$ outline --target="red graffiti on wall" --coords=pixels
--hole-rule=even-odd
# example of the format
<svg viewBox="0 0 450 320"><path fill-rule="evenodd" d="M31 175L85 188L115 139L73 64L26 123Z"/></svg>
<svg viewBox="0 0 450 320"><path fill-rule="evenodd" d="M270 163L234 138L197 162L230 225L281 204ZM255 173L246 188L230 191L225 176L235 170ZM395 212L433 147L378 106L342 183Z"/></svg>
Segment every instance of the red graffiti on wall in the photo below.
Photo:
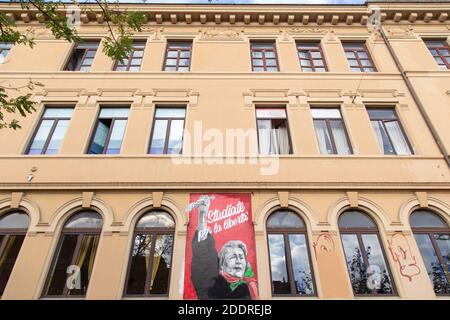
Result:
<svg viewBox="0 0 450 320"><path fill-rule="evenodd" d="M332 237L329 233L321 233L317 238L315 242L313 242L313 246L315 254L316 260L317 258L317 252L319 249L319 252L328 254L329 253L333 253L335 250L335 246L334 241Z"/></svg>
<svg viewBox="0 0 450 320"><path fill-rule="evenodd" d="M388 240L388 247L392 257L394 261L398 264L400 273L401 275L411 281L413 277L419 275L421 271L416 262L416 257L411 254L411 250L406 238L402 233L397 233L392 236L390 241Z"/></svg>

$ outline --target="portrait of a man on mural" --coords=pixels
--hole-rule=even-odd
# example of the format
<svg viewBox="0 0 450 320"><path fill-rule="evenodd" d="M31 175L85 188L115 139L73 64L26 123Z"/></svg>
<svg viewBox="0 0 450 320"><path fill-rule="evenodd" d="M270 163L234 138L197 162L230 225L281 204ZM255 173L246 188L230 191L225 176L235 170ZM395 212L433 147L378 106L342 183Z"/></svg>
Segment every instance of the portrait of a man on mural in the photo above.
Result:
<svg viewBox="0 0 450 320"><path fill-rule="evenodd" d="M250 203L250 196L246 194L225 194L203 195L193 194L187 210L190 214L188 229L186 252L186 263L184 297L188 299L259 299L255 264L256 260L254 241L254 234L251 216Z"/></svg>

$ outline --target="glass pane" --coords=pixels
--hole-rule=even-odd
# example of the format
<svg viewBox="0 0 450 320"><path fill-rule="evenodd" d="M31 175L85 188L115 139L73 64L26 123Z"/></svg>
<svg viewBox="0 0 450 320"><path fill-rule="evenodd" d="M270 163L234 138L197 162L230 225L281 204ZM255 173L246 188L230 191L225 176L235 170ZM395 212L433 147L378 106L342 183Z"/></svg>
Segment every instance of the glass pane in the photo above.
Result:
<svg viewBox="0 0 450 320"><path fill-rule="evenodd" d="M115 71L127 71L127 67L122 65L117 65L115 69Z"/></svg>
<svg viewBox="0 0 450 320"><path fill-rule="evenodd" d="M267 66L266 71L271 72L277 72L278 71L277 67L268 67Z"/></svg>
<svg viewBox="0 0 450 320"><path fill-rule="evenodd" d="M164 211L152 211L147 213L139 219L139 221L137 224L136 228L173 228L175 227L175 223L171 215Z"/></svg>
<svg viewBox="0 0 450 320"><path fill-rule="evenodd" d="M260 72L262 72L266 70L262 67L255 67L254 66L253 71Z"/></svg>
<svg viewBox="0 0 450 320"><path fill-rule="evenodd" d="M364 263L364 259L360 249L358 239L356 235L352 234L342 234L341 237L343 245L346 260L346 264L348 269L349 275L353 290L355 294L367 294L372 292L368 287L368 277L366 267Z"/></svg>
<svg viewBox="0 0 450 320"><path fill-rule="evenodd" d="M268 118L275 119L273 118L281 119L285 119L286 117L286 110L283 108L278 108L274 109L270 108L259 108L257 109L256 110L256 114L257 118Z"/></svg>
<svg viewBox="0 0 450 320"><path fill-rule="evenodd" d="M26 213L20 212L11 212L13 213L8 213L0 217L0 229L27 229L29 225L29 217Z"/></svg>
<svg viewBox="0 0 450 320"><path fill-rule="evenodd" d="M103 223L102 218L97 212L89 211L84 211L77 213L70 218L64 225L64 229L101 229Z"/></svg>
<svg viewBox="0 0 450 320"><path fill-rule="evenodd" d="M88 50L85 57L88 58L94 58L96 53L96 50Z"/></svg>
<svg viewBox="0 0 450 320"><path fill-rule="evenodd" d="M177 68L177 71L184 72L185 72L189 71L189 67L181 67L181 66Z"/></svg>
<svg viewBox="0 0 450 320"><path fill-rule="evenodd" d="M255 58L260 58L260 60L263 56L262 52L260 51L253 51L252 53L252 57Z"/></svg>
<svg viewBox="0 0 450 320"><path fill-rule="evenodd" d="M352 153L348 142L344 124L342 120L330 120L330 125L333 137L335 144L336 150L338 154L350 154Z"/></svg>
<svg viewBox="0 0 450 320"><path fill-rule="evenodd" d="M83 66L91 66L93 61L93 59L91 58L85 58L82 63Z"/></svg>
<svg viewBox="0 0 450 320"><path fill-rule="evenodd" d="M167 294L168 292L170 275L173 244L173 235L158 235L156 239L155 248L153 259L151 274L150 290L150 294Z"/></svg>
<svg viewBox="0 0 450 320"><path fill-rule="evenodd" d="M435 293L440 294L450 294L450 285L446 278L444 270L433 247L429 234L414 234L417 243L422 257L427 270L428 275L432 283Z"/></svg>
<svg viewBox="0 0 450 320"><path fill-rule="evenodd" d="M49 276L47 290L46 288L45 294L50 296L55 295L59 296L63 294L63 291L67 284L68 272L70 269L69 267L72 263L73 257L77 243L78 235L62 235L62 244L56 258L56 263L53 271Z"/></svg>
<svg viewBox="0 0 450 320"><path fill-rule="evenodd" d="M351 52L347 51L346 54L347 58L350 59L356 59L355 53L353 52Z"/></svg>
<svg viewBox="0 0 450 320"><path fill-rule="evenodd" d="M382 121L371 121L373 127L379 144L380 148L385 155L395 155L395 151L392 145L385 129L383 125Z"/></svg>
<svg viewBox="0 0 450 320"><path fill-rule="evenodd" d="M391 140L394 146L395 150L398 155L409 155L412 153L411 152L405 137L398 121L388 121L390 122L385 122L385 126Z"/></svg>
<svg viewBox="0 0 450 320"><path fill-rule="evenodd" d="M315 68L315 71L318 72L325 72L328 71L324 68Z"/></svg>
<svg viewBox="0 0 450 320"><path fill-rule="evenodd" d="M180 54L180 58L190 58L191 54L191 52L189 51L181 51Z"/></svg>
<svg viewBox="0 0 450 320"><path fill-rule="evenodd" d="M440 57L434 57L435 61L439 64L441 65L445 63L444 62Z"/></svg>
<svg viewBox="0 0 450 320"><path fill-rule="evenodd" d="M263 66L263 60L259 59L253 59L253 66Z"/></svg>
<svg viewBox="0 0 450 320"><path fill-rule="evenodd" d="M374 69L372 68L366 68L368 67L364 68L364 72L374 72Z"/></svg>
<svg viewBox="0 0 450 320"><path fill-rule="evenodd" d="M349 60L349 65L352 67L359 67L358 61L356 60Z"/></svg>
<svg viewBox="0 0 450 320"><path fill-rule="evenodd" d="M311 56L313 59L317 59L321 60L322 58L321 52L317 51L313 51L311 52Z"/></svg>
<svg viewBox="0 0 450 320"><path fill-rule="evenodd" d="M373 229L377 229L377 227L371 218L366 214L359 211L353 210L348 210L340 215L339 220L339 228L343 229L360 228Z"/></svg>
<svg viewBox="0 0 450 320"><path fill-rule="evenodd" d="M150 150L150 154L162 154L164 153L164 149L166 137L167 128L168 120L156 120L154 126L153 133Z"/></svg>
<svg viewBox="0 0 450 320"><path fill-rule="evenodd" d="M13 268L21 247L25 237L24 235L11 235L7 237L5 246L0 256L0 296L2 295L6 286ZM0 237L0 246L4 238Z"/></svg>
<svg viewBox="0 0 450 320"><path fill-rule="evenodd" d="M177 59L167 59L166 62L166 66L176 66L177 64Z"/></svg>
<svg viewBox="0 0 450 320"><path fill-rule="evenodd" d="M106 154L119 154L123 138L127 123L127 120L115 120L114 123L109 142L107 147Z"/></svg>
<svg viewBox="0 0 450 320"><path fill-rule="evenodd" d="M65 284L68 286L68 294L80 296L81 295L86 295L89 283L90 276L91 276L94 263L99 240L99 235L83 235L81 242L78 257L76 258L75 263L69 271L68 273L72 280Z"/></svg>
<svg viewBox="0 0 450 320"><path fill-rule="evenodd" d="M268 58L275 58L275 52L271 51L266 51L265 53L265 57Z"/></svg>
<svg viewBox="0 0 450 320"><path fill-rule="evenodd" d="M311 62L310 60L302 59L301 62L301 66L304 67L309 67L311 66Z"/></svg>
<svg viewBox="0 0 450 320"><path fill-rule="evenodd" d="M358 55L360 59L367 59L369 58L367 53L362 51L360 51L359 50Z"/></svg>
<svg viewBox="0 0 450 320"><path fill-rule="evenodd" d="M252 42L251 45L252 48L263 49L273 49L274 45L272 42Z"/></svg>
<svg viewBox="0 0 450 320"><path fill-rule="evenodd" d="M269 249L270 261L272 284L272 290L273 294L292 294L291 290L287 271L285 250L284 239L283 235L279 234L268 234Z"/></svg>
<svg viewBox="0 0 450 320"><path fill-rule="evenodd" d="M450 271L450 233L446 234L434 234L434 237L437 244L439 248L442 259L447 272L448 274Z"/></svg>
<svg viewBox="0 0 450 320"><path fill-rule="evenodd" d="M130 264L126 294L131 295L144 294L145 290L145 286L149 265L150 260L151 240L151 235L137 234L134 239L132 254Z"/></svg>
<svg viewBox="0 0 450 320"><path fill-rule="evenodd" d="M388 119L396 120L396 115L394 110L392 109L382 109L374 108L372 109L368 109L368 112L370 119L375 120L383 119L384 120L390 120Z"/></svg>
<svg viewBox="0 0 450 320"><path fill-rule="evenodd" d="M45 150L45 154L54 154L58 153L61 144L64 138L67 128L69 124L69 120L59 120L49 143L46 152Z"/></svg>
<svg viewBox="0 0 450 320"><path fill-rule="evenodd" d="M304 67L303 66L302 71L307 72L313 72L313 69L312 68L308 68ZM318 69L315 70L318 71Z"/></svg>
<svg viewBox="0 0 450 320"><path fill-rule="evenodd" d="M267 221L267 228L305 228L305 224L299 215L290 211L286 210L278 210L270 215Z"/></svg>
<svg viewBox="0 0 450 320"><path fill-rule="evenodd" d="M99 118L127 118L129 113L129 108L102 108L99 115Z"/></svg>
<svg viewBox="0 0 450 320"><path fill-rule="evenodd" d="M439 51L442 56L448 56L450 55L450 51L447 49L440 49Z"/></svg>
<svg viewBox="0 0 450 320"><path fill-rule="evenodd" d="M138 66L140 66L142 61L142 59L135 58L131 60L131 65Z"/></svg>
<svg viewBox="0 0 450 320"><path fill-rule="evenodd" d="M359 67L357 68L351 68L351 71L354 72L361 72L364 71L359 68Z"/></svg>
<svg viewBox="0 0 450 320"><path fill-rule="evenodd" d="M161 107L156 109L155 116L158 118L162 117L173 118L183 118L185 117L186 109L184 108L175 108Z"/></svg>
<svg viewBox="0 0 450 320"><path fill-rule="evenodd" d="M287 127L287 121L284 119L272 119L272 128L270 138L270 143L271 147L270 152L272 154L290 154L290 150L291 150L288 132Z"/></svg>
<svg viewBox="0 0 450 320"><path fill-rule="evenodd" d="M178 56L178 51L168 51L167 53L167 57L170 58L177 58Z"/></svg>
<svg viewBox="0 0 450 320"><path fill-rule="evenodd" d="M330 133L328 130L325 120L313 120L316 133L318 143L321 155L322 154L335 154L331 140Z"/></svg>
<svg viewBox="0 0 450 320"><path fill-rule="evenodd" d="M374 234L362 235L362 238L367 256L369 265L367 271L369 279L368 284L369 289L375 290L377 294L392 294L393 290L390 277L384 257L382 251L379 241L378 236Z"/></svg>
<svg viewBox="0 0 450 320"><path fill-rule="evenodd" d="M45 144L47 140L52 127L54 123L54 120L42 120L39 128L36 134L28 152L28 154L41 154Z"/></svg>
<svg viewBox="0 0 450 320"><path fill-rule="evenodd" d="M311 113L313 118L316 119L339 119L341 118L341 114L339 109L335 108L311 108Z"/></svg>
<svg viewBox="0 0 450 320"><path fill-rule="evenodd" d="M259 153L263 155L267 155L270 153L271 145L271 120L257 120L258 133Z"/></svg>
<svg viewBox="0 0 450 320"><path fill-rule="evenodd" d="M362 66L367 67L372 67L372 64L370 60L361 60L361 62Z"/></svg>
<svg viewBox="0 0 450 320"><path fill-rule="evenodd" d="M309 261L309 257L305 234L289 234L289 242L291 253L292 265L292 269L294 276L296 292L298 294L306 294L310 295L314 294L313 280Z"/></svg>
<svg viewBox="0 0 450 320"><path fill-rule="evenodd" d="M417 210L412 213L410 217L410 221L411 227L418 228L448 228L447 224L439 216L432 212L424 210Z"/></svg>
<svg viewBox="0 0 450 320"><path fill-rule="evenodd" d="M137 50L139 51L134 51L133 56L135 58L139 57L143 57L143 55L144 51L142 50Z"/></svg>
<svg viewBox="0 0 450 320"><path fill-rule="evenodd" d="M104 150L106 141L110 128L112 122L111 119L99 119L96 131L92 142L89 150L89 154L102 154Z"/></svg>
<svg viewBox="0 0 450 320"><path fill-rule="evenodd" d="M131 72L135 72L140 71L140 66L130 66L129 71Z"/></svg>
<svg viewBox="0 0 450 320"><path fill-rule="evenodd" d="M168 150L168 154L178 154L182 151L183 136L184 124L184 120L172 120L171 122L171 126L169 135Z"/></svg>
<svg viewBox="0 0 450 320"><path fill-rule="evenodd" d="M71 118L74 110L74 108L46 108L44 113L43 118L50 118L48 117L55 118Z"/></svg>
<svg viewBox="0 0 450 320"><path fill-rule="evenodd" d="M276 66L277 64L275 59L267 59L266 61L266 65L269 66Z"/></svg>
<svg viewBox="0 0 450 320"><path fill-rule="evenodd" d="M180 59L179 61L179 65L182 66L189 66L190 62L190 59Z"/></svg>
<svg viewBox="0 0 450 320"><path fill-rule="evenodd" d="M313 62L314 66L319 67L323 67L324 65L323 61L321 60L313 60Z"/></svg>

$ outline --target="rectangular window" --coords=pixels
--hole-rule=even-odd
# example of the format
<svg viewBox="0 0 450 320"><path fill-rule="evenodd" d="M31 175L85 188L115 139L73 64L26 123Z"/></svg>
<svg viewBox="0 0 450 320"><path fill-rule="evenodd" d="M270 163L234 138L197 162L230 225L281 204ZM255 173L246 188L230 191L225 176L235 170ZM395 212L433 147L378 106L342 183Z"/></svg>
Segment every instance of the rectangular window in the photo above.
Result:
<svg viewBox="0 0 450 320"><path fill-rule="evenodd" d="M286 112L285 108L257 108L256 112L258 133L259 153L263 155L276 154L290 154L292 153L291 149Z"/></svg>
<svg viewBox="0 0 450 320"><path fill-rule="evenodd" d="M12 43L0 43L0 64L2 64L6 58L9 52L12 47Z"/></svg>
<svg viewBox="0 0 450 320"><path fill-rule="evenodd" d="M66 65L64 70L69 71L83 71L87 72L91 70L90 69L98 47L99 42L81 42L76 44Z"/></svg>
<svg viewBox="0 0 450 320"><path fill-rule="evenodd" d="M164 66L164 71L190 71L191 60L192 50L192 42L188 41L168 41L167 46L165 59Z"/></svg>
<svg viewBox="0 0 450 320"><path fill-rule="evenodd" d="M327 71L327 66L323 56L323 53L321 47L320 42L297 42L297 49L301 67L303 72L323 72Z"/></svg>
<svg viewBox="0 0 450 320"><path fill-rule="evenodd" d="M350 144L346 130L339 108L312 108L311 110L318 143L321 154L352 154L352 150Z"/></svg>
<svg viewBox="0 0 450 320"><path fill-rule="evenodd" d="M124 108L114 107L112 108L102 108L99 115L95 132L89 150L88 154L119 154L123 138L127 123L129 108Z"/></svg>
<svg viewBox="0 0 450 320"><path fill-rule="evenodd" d="M372 72L376 71L376 70L371 57L364 42L343 42L343 47L350 67L353 72Z"/></svg>
<svg viewBox="0 0 450 320"><path fill-rule="evenodd" d="M58 153L61 144L63 140L68 126L73 113L73 108L50 108L46 108L42 118L32 140L26 154L54 154Z"/></svg>
<svg viewBox="0 0 450 320"><path fill-rule="evenodd" d="M379 145L384 154L389 155L411 155L412 151L402 127L398 119L394 109L384 109L374 108L368 110L369 117L378 140Z"/></svg>
<svg viewBox="0 0 450 320"><path fill-rule="evenodd" d="M133 43L133 47L131 52L130 53L129 57L122 62L118 61L117 60L113 70L117 71L140 71L141 66L145 48L145 42L141 41Z"/></svg>
<svg viewBox="0 0 450 320"><path fill-rule="evenodd" d="M181 154L182 151L183 137L186 109L181 107L172 108L166 107L158 107L156 109L152 135L149 153L152 154Z"/></svg>
<svg viewBox="0 0 450 320"><path fill-rule="evenodd" d="M278 64L276 50L274 42L265 42L255 41L250 44L252 63L252 70L260 72L263 71L274 71L274 72L278 71Z"/></svg>
<svg viewBox="0 0 450 320"><path fill-rule="evenodd" d="M426 44L430 52L434 58L440 69L445 70L450 69L450 47L448 43L445 39L435 39L431 40L425 40L425 44Z"/></svg>

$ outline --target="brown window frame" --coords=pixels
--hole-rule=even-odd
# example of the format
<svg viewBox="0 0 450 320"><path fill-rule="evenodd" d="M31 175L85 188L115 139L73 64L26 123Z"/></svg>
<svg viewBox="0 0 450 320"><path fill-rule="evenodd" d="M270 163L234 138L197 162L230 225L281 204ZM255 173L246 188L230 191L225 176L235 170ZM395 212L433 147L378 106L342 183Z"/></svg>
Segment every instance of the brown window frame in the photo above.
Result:
<svg viewBox="0 0 450 320"><path fill-rule="evenodd" d="M410 156L415 154L411 144L408 137L398 116L396 109L393 107L367 107L366 109L367 111L372 110L392 110L394 114L395 118L395 120L398 123L404 138L408 146L410 152ZM372 121L379 121L381 122L386 133L390 143L395 153L395 155L398 155L398 151L396 149L391 137L388 132L385 125L385 122L390 122L394 121L393 119L379 118L371 118L369 114L369 119L372 125ZM382 151L384 155L391 155L389 154L385 154L383 150L380 151Z"/></svg>
<svg viewBox="0 0 450 320"><path fill-rule="evenodd" d="M168 40L166 45L165 56L162 70L168 72L187 72L191 71L192 60L193 46L193 40ZM177 55L176 60L177 60L176 65L171 66L167 65L167 59L176 59L173 57L169 57L169 51L176 51ZM186 59L190 61L188 66L183 66L179 64L180 59ZM189 58L182 58L180 53L184 51L190 52ZM176 43L189 44L189 48L181 46L177 47ZM181 67L186 68L186 67L189 69L186 71L180 71L179 68ZM166 70L167 67L176 68L176 70Z"/></svg>
<svg viewBox="0 0 450 320"><path fill-rule="evenodd" d="M269 268L271 289L271 293L273 297L317 297L317 288L315 278L314 270L312 262L308 236L307 230L307 226L299 228L278 228L268 227L266 222L266 237L268 252ZM301 234L305 236L306 246L308 255L308 259L311 272L312 283L314 292L314 294L296 294L295 278L293 270L293 266L291 253L289 239L289 234ZM287 274L290 286L291 293L287 294L274 294L272 284L272 274L270 256L269 235L273 234L278 235L283 235L286 263ZM298 214L291 210L292 214L298 215ZM278 211L276 210L271 213L272 215ZM302 221L304 223L303 218Z"/></svg>
<svg viewBox="0 0 450 320"><path fill-rule="evenodd" d="M28 154L30 150L36 136L40 128L43 121L46 120L52 120L54 121L52 125L52 127L48 135L40 154L42 154L40 155L46 154L48 146L53 136L55 130L60 120L65 121L70 121L72 117L44 117L45 111L46 110L53 107L49 107L48 109L47 106L44 110L43 116L41 118L35 130L27 148L25 153ZM69 108L74 109L74 107L61 107L61 109L69 109ZM55 107L53 108L57 108L60 109L60 107Z"/></svg>
<svg viewBox="0 0 450 320"><path fill-rule="evenodd" d="M0 236L4 237L0 240L0 257L2 256L8 240L11 236L22 236L25 238L22 242L21 247L22 247L25 240L26 234L27 236L29 225L27 229L19 228L8 228L0 229ZM27 215L24 211L20 210L12 210L0 214L0 217L13 213L17 212L18 213L26 214ZM0 297L1 299L2 295L0 292ZM20 250L19 253L20 255Z"/></svg>
<svg viewBox="0 0 450 320"><path fill-rule="evenodd" d="M152 125L152 129L150 137L150 141L148 149L148 154L152 154L154 153L150 153L154 134L155 126L157 120L167 120L166 132L163 151L160 155L165 155L169 154L168 151L168 147L171 129L172 120L183 120L183 131L186 127L186 114L187 110L186 105L179 105L181 106L174 105L169 106L164 105L162 106L156 106L153 119ZM157 117L156 112L158 108L177 109L185 109L185 117ZM177 154L182 154L183 150L183 144L179 153ZM184 132L183 134L183 140L184 138ZM157 155L159 154L153 154Z"/></svg>
<svg viewBox="0 0 450 320"><path fill-rule="evenodd" d="M375 222L372 218L362 211L359 211L363 214L368 216L376 226L372 228L345 228L339 227L339 231L341 240L342 248L343 249L346 268L352 290L353 295L359 297L383 297L398 296L398 292L396 286L386 254L384 246L381 240L380 234ZM388 293L384 294L376 293L376 289L372 289L372 293L368 294L355 293L353 289L353 285L350 280L350 276L346 260L345 250L341 236L343 234L347 234L356 235L357 237L359 249L362 256L364 264L366 271L369 265L367 254L362 237L362 235L371 234L375 234L377 237L389 277L392 288L392 293ZM346 212L344 210L343 214Z"/></svg>
<svg viewBox="0 0 450 320"><path fill-rule="evenodd" d="M113 69L113 71L129 72L130 71L130 67L139 67L139 71L131 71L134 72L139 72L142 66L143 57L146 47L146 42L142 40L139 41L134 41L132 48L132 49L129 55L126 59L129 62L125 65L121 65L119 60L116 60ZM143 53L142 57L136 57L142 61L139 65L132 65L131 63L134 58L133 55L134 57L135 52L139 52L142 51ZM126 67L126 70L117 70L117 67ZM135 46L138 45L139 47Z"/></svg>
<svg viewBox="0 0 450 320"><path fill-rule="evenodd" d="M175 226L170 228L166 228L158 227L160 228L147 227L141 228L135 227L133 234L131 246L129 256L127 268L127 272L123 292L123 297L168 297L170 289L171 276L173 267L171 267L169 271L167 289L167 293L163 294L150 294L150 281L154 258L156 240L158 235L167 235L172 236L173 240L172 244L171 261L173 261L174 248L175 238ZM134 245L134 241L137 235L151 235L151 241L150 250L149 254L150 256L146 277L144 290L144 294L128 294L127 292L133 255ZM146 211L140 218L141 218L152 211ZM138 219L135 226L139 223L140 219ZM164 211L168 214L172 217L171 213Z"/></svg>
<svg viewBox="0 0 450 320"><path fill-rule="evenodd" d="M274 121L282 119L280 118L259 118L256 113L257 109L281 109L285 110L286 116L284 120L286 121L286 128L288 136L289 146L289 153L285 154L277 154L280 155L290 155L294 154L293 145L290 131L288 115L286 106L274 105L256 105L255 110L256 117L256 128L258 132L259 127L258 124L258 120L271 120L271 129L275 128L274 127ZM258 154L262 155L261 154L260 148L259 133L257 132L258 150ZM271 155L270 153L269 156Z"/></svg>
<svg viewBox="0 0 450 320"><path fill-rule="evenodd" d="M250 54L252 69L253 72L275 72L267 70L269 68L277 68L276 72L280 72L278 56L277 52L276 43L276 41L274 40L254 40L250 41ZM259 48L257 49L253 48L253 44L262 44L271 45L272 49L263 48ZM276 66L268 66L266 62L267 59L271 59L269 60L275 59L276 63ZM254 58L253 56L253 52L261 52L262 54L262 58ZM254 60L262 60L264 65L260 66L255 66L254 64ZM266 58L266 52L273 52L275 57L276 58ZM261 71L256 71L255 68L262 68L265 70Z"/></svg>
<svg viewBox="0 0 450 320"><path fill-rule="evenodd" d="M71 72L81 71L82 66L89 66L90 69L92 66L92 64L88 65L84 65L84 62L89 51L95 51L95 55L91 58L94 59L97 52L98 48L99 41L92 40L90 41L84 41L80 43L75 44L75 45L72 49L68 59L63 69L63 71L73 71ZM72 57L77 49L79 49L79 46L86 43L97 43L97 47L95 49L93 48L82 48L84 51L82 58L80 60L81 63L78 63L74 70L68 69ZM89 72L87 71L82 71L85 72Z"/></svg>
<svg viewBox="0 0 450 320"><path fill-rule="evenodd" d="M63 228L60 234L57 247L53 255L51 264L49 269L47 275L42 295L42 298L70 298L68 299L77 298L85 298L87 295L69 295L67 285L64 286L63 293L60 295L49 295L45 293L49 288L51 279L54 273L56 266L64 241L66 235L77 235L77 243L74 251L72 255L71 265L74 265L79 256L81 249L81 245L83 241L84 236L89 235L97 235L100 241L103 228L77 228L79 229L71 228L69 229ZM69 221L71 217L77 215L77 213L73 213L65 222ZM95 260L98 252L98 245L95 251ZM92 279L89 279L88 287L86 290L86 294L89 289L90 281Z"/></svg>
<svg viewBox="0 0 450 320"><path fill-rule="evenodd" d="M441 59L443 61L444 65L439 64L435 59L435 62L439 68L442 66L446 66L446 69L450 69L450 62L447 61L447 57L450 57L441 54L441 50L448 50L450 53L450 46L447 41L446 39L438 38L439 39L435 39L425 38L427 39L423 39L427 48L434 59L437 57ZM432 41L441 41L445 45L439 46L434 46L432 47L427 43ZM436 51L437 55L435 55L430 51L432 50Z"/></svg>
<svg viewBox="0 0 450 320"><path fill-rule="evenodd" d="M317 68L321 68L326 69L322 72L328 72L328 67L323 51L320 41L296 41L297 54L298 56L301 70L303 71L304 68L309 68L313 70L311 71L305 71L308 72L320 72L322 71L316 71ZM315 66L314 63L315 60L321 60L323 63L323 67ZM314 58L312 56L312 52L319 52L321 57L320 59ZM302 47L302 45L307 45L305 44L314 45L312 44L317 45L317 49L308 48L306 47ZM309 61L310 65L310 67L302 66L302 60L304 60ZM308 56L308 58L302 58L300 55L301 52L306 52Z"/></svg>
<svg viewBox="0 0 450 320"><path fill-rule="evenodd" d="M346 155L348 154L340 154L338 153L335 141L333 132L331 128L330 122L336 121L340 121L342 123L346 139L349 149L350 153L348 155L352 155L354 154L352 146L349 137L346 124L342 116L341 108L337 107L327 107L329 108L322 107L318 107L312 106L311 109L336 109L338 110L340 114L340 118L339 119L333 118L316 118L312 117L313 123L313 125L315 121L325 121L325 122L327 129L328 134L330 137L331 145L332 143L333 153L330 155Z"/></svg>
<svg viewBox="0 0 450 320"><path fill-rule="evenodd" d="M351 69L355 68L359 68L361 73L362 72L368 72L363 69L367 68L371 68L374 70L370 72L378 72L373 59L367 47L367 43L364 41L342 41L342 46L344 50L344 53L351 52L355 55L355 59L351 58L351 59L346 56L347 61L350 68ZM362 48L361 49L347 48L346 49L346 44L353 45L359 44ZM370 62L371 66L363 66L361 62L362 60L366 60ZM359 55L359 52L363 52L367 55L367 59L361 59ZM359 66L351 66L350 64L350 60L352 60L357 61L358 65ZM356 71L351 70L355 73Z"/></svg>
<svg viewBox="0 0 450 320"><path fill-rule="evenodd" d="M450 286L450 273L447 268L446 263L442 258L441 251L435 240L434 235L439 234L450 234L450 228L444 219L443 221L446 226L445 228L431 227L411 227L413 235L418 234L427 235L431 241L433 249L444 271L448 283ZM450 296L450 292L449 294L435 293L438 296ZM440 218L435 212L429 211L430 214L436 215Z"/></svg>

